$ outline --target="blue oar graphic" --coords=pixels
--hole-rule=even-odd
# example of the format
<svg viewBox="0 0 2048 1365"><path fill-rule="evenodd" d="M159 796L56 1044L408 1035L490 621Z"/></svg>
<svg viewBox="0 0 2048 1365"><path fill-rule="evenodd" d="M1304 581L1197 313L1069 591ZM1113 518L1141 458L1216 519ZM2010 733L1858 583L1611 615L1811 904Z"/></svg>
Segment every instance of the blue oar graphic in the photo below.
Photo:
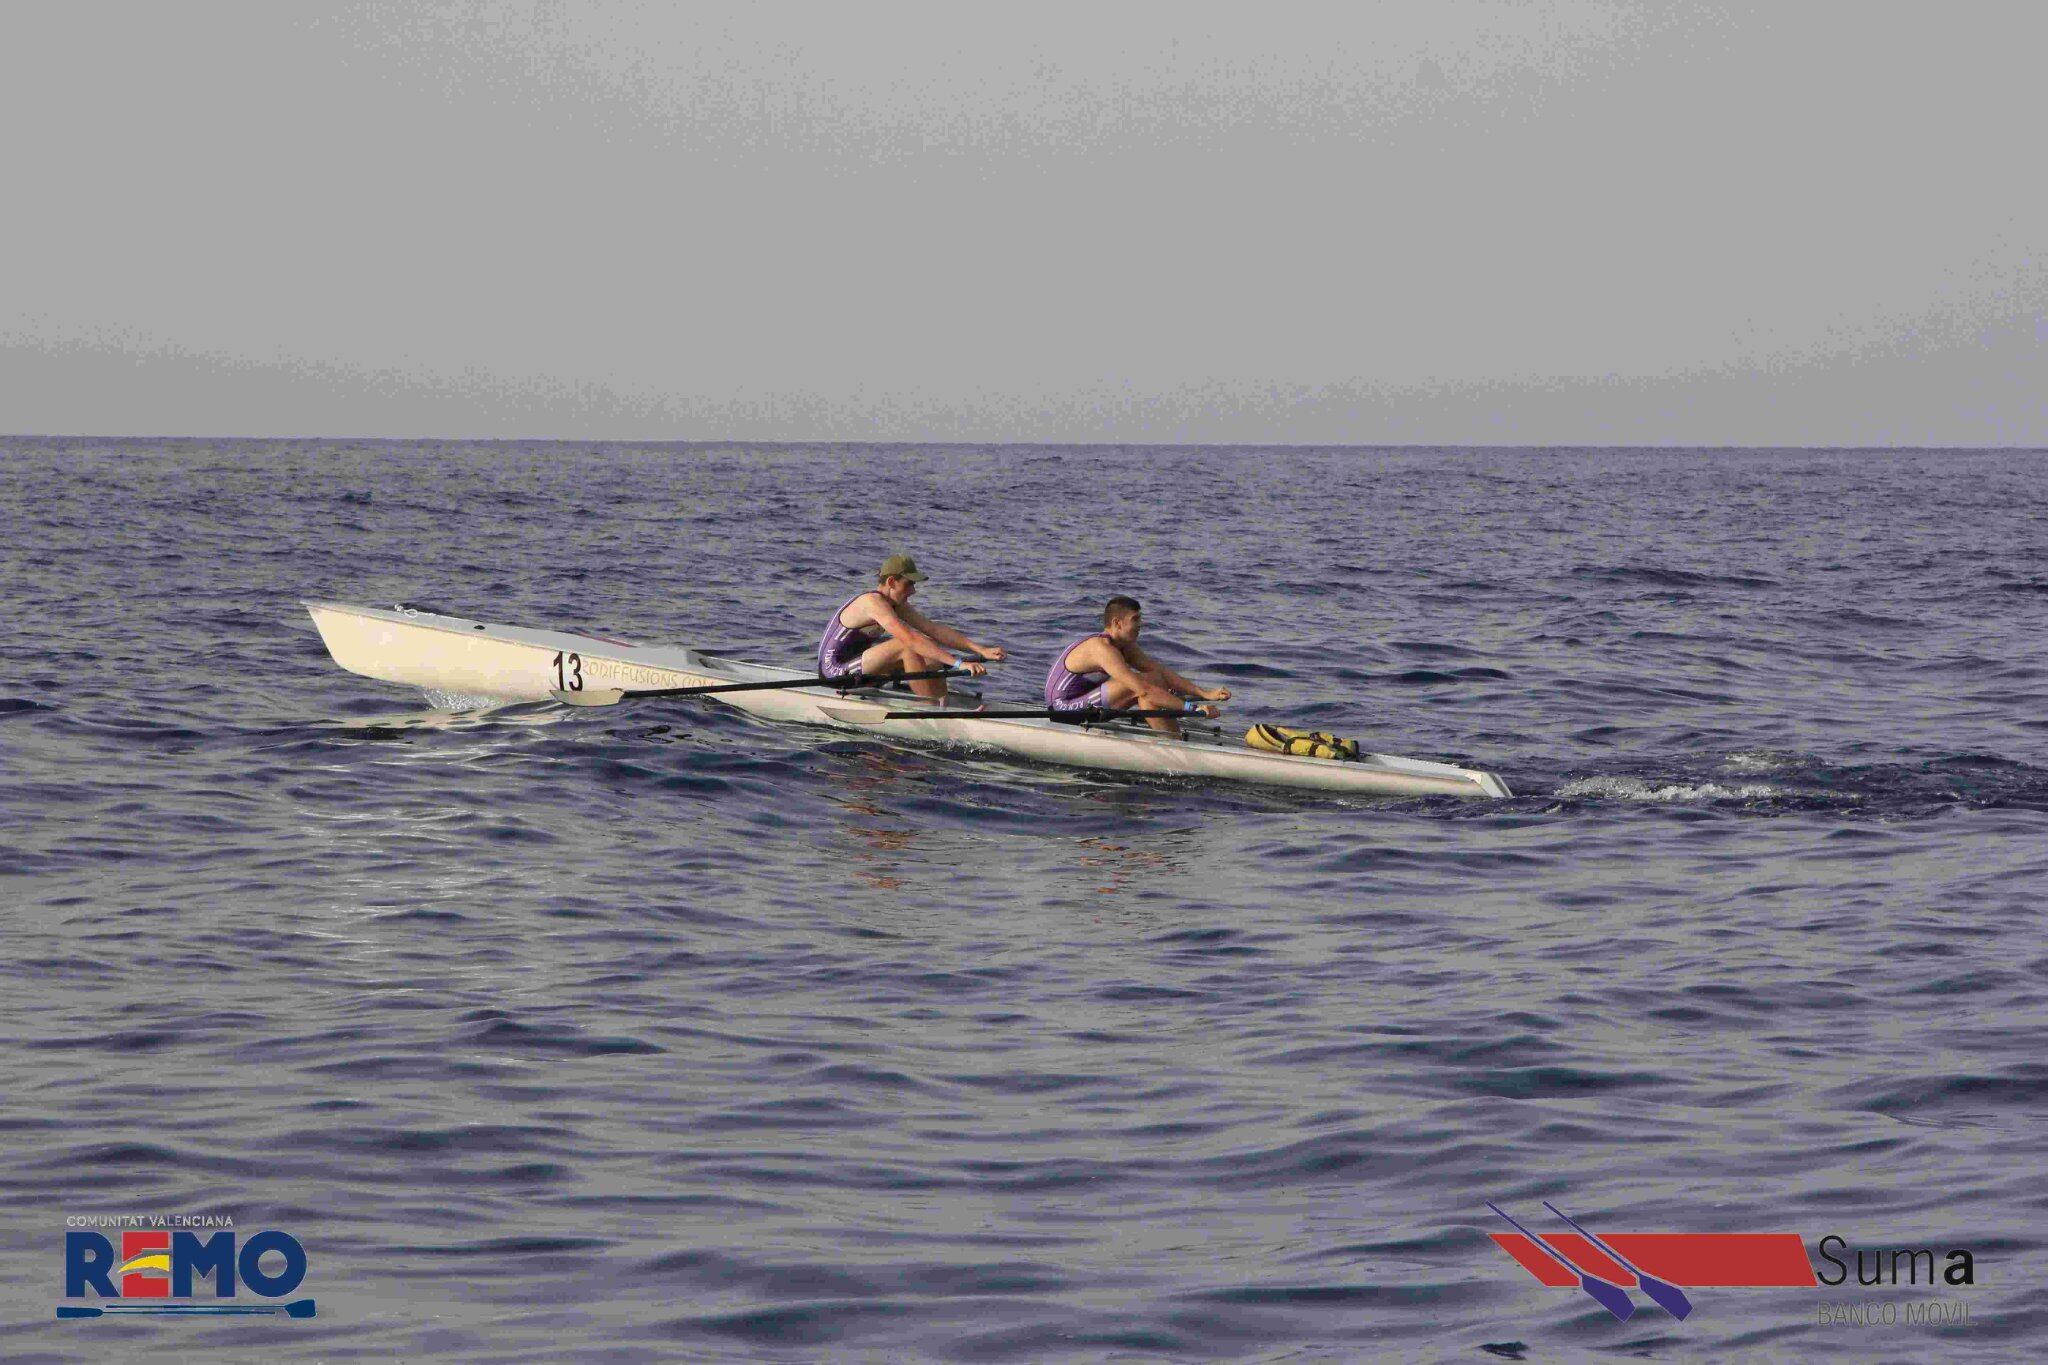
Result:
<svg viewBox="0 0 2048 1365"><path fill-rule="evenodd" d="M98 1318L104 1316L152 1315L191 1316L272 1314L281 1312L293 1318L311 1318L315 1316L315 1300L307 1298L280 1305L211 1305L197 1304L149 1306L125 1304L98 1306L57 1305L56 1316L60 1319Z"/></svg>
<svg viewBox="0 0 2048 1365"><path fill-rule="evenodd" d="M1634 1303L1621 1287L1583 1271L1564 1256L1496 1206L1488 1202L1487 1206L1552 1258L1578 1277L1580 1288L1620 1320L1626 1321L1634 1312Z"/></svg>
<svg viewBox="0 0 2048 1365"><path fill-rule="evenodd" d="M1646 1274L1564 1212L1546 1201L1543 1206L1568 1224L1602 1252L1634 1274L1644 1292L1677 1319L1684 1320L1693 1310L1693 1306L1681 1289L1665 1281Z"/></svg>

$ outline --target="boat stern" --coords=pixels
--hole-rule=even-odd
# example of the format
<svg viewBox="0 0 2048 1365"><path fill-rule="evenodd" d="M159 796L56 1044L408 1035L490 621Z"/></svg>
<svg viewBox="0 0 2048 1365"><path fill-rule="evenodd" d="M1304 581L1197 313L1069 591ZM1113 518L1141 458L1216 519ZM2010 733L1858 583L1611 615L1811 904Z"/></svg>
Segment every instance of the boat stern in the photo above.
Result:
<svg viewBox="0 0 2048 1365"><path fill-rule="evenodd" d="M346 670L381 681L436 690L516 701L549 700L553 674L551 653L542 647L497 638L479 623L335 603L309 601L304 603L332 659Z"/></svg>

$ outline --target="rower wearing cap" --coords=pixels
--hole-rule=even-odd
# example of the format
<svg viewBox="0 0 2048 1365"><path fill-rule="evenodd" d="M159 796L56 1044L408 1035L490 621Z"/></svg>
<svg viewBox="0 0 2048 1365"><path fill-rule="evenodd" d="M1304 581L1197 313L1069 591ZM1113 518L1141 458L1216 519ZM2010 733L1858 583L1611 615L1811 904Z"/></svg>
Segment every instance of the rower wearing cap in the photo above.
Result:
<svg viewBox="0 0 2048 1365"><path fill-rule="evenodd" d="M876 679L959 666L977 677L987 671L981 662L961 659L963 653L998 662L1006 656L1002 648L981 645L955 629L934 621L909 604L909 599L926 577L911 556L896 553L885 560L878 571L878 586L849 598L832 616L819 647L818 664L821 677L839 678L855 672ZM907 683L918 696L937 701L947 694L944 678L920 678Z"/></svg>
<svg viewBox="0 0 2048 1365"><path fill-rule="evenodd" d="M1103 629L1068 645L1056 655L1045 685L1045 704L1054 711L1076 711L1094 708L1162 710L1180 709L1183 697L1209 703L1226 701L1232 696L1228 688L1204 689L1153 659L1136 642L1142 626L1141 606L1135 598L1119 595L1109 599L1103 611ZM1147 716L1147 723L1157 729L1181 738L1179 722L1171 716ZM1219 713L1215 706L1206 704L1194 709L1211 718Z"/></svg>

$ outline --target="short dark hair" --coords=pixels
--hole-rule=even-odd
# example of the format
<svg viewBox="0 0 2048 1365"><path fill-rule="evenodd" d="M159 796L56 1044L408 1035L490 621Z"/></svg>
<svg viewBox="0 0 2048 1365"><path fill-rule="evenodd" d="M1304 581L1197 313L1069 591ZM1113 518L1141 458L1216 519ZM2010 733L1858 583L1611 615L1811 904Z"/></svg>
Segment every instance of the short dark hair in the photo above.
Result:
<svg viewBox="0 0 2048 1365"><path fill-rule="evenodd" d="M1137 599L1123 595L1111 596L1103 609L1103 625L1108 625L1116 619L1126 616L1141 614L1142 608Z"/></svg>

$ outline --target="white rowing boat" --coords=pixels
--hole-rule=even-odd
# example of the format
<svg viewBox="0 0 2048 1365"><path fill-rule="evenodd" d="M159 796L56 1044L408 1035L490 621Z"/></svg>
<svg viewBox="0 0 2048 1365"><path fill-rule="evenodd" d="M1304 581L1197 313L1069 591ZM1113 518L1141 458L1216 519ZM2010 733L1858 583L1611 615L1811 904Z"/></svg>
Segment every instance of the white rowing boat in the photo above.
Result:
<svg viewBox="0 0 2048 1365"><path fill-rule="evenodd" d="M1232 780L1316 790L1395 796L1447 795L1504 798L1512 794L1498 776L1441 763L1368 753L1356 761L1336 761L1256 750L1235 739L1197 732L1179 741L1127 723L1076 725L1031 719L968 719L978 703L961 698L932 704L896 691L839 691L822 686L726 693L716 699L763 719L823 725L901 739L973 746L1058 765L1123 772ZM334 661L356 674L436 692L506 701L543 701L588 690L652 690L738 683L801 682L816 675L735 660L680 646L643 646L573 633L490 624L409 608L387 609L326 602L305 603ZM919 710L944 719L901 716Z"/></svg>

